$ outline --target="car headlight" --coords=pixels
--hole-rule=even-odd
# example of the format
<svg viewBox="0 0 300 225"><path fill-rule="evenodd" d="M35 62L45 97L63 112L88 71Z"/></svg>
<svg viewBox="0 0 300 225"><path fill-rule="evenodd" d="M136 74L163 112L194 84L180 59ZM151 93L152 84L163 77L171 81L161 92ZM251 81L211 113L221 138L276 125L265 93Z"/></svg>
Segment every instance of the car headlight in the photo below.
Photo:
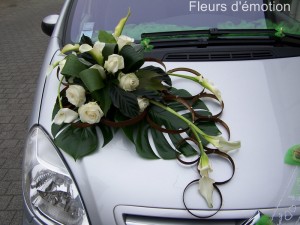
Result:
<svg viewBox="0 0 300 225"><path fill-rule="evenodd" d="M89 224L86 211L75 183L64 163L51 140L45 132L40 127L36 126L31 130L27 140L24 156L23 173L23 190L26 203L37 218L47 224L58 224L81 225Z"/></svg>

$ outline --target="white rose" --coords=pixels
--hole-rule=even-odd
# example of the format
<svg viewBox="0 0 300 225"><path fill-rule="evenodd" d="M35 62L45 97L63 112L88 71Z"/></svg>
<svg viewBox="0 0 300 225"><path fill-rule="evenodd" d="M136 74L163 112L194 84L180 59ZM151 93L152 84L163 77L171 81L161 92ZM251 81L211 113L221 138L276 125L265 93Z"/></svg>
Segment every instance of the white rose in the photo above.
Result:
<svg viewBox="0 0 300 225"><path fill-rule="evenodd" d="M74 105L74 106L79 107L85 103L86 99L85 94L85 90L82 86L78 85L70 85L66 91L66 96L69 102Z"/></svg>
<svg viewBox="0 0 300 225"><path fill-rule="evenodd" d="M56 125L61 125L63 123L70 123L74 121L74 120L78 118L78 113L68 108L63 108L59 110L54 118L53 123L58 124Z"/></svg>
<svg viewBox="0 0 300 225"><path fill-rule="evenodd" d="M104 114L99 105L95 102L90 102L86 104L81 106L78 110L80 118L81 121L85 123L93 124L95 123L99 123L101 119Z"/></svg>
<svg viewBox="0 0 300 225"><path fill-rule="evenodd" d="M133 73L126 74L120 73L118 78L119 80L119 87L126 91L132 91L136 89L139 85L139 80L135 74Z"/></svg>
<svg viewBox="0 0 300 225"><path fill-rule="evenodd" d="M124 35L122 35L117 38L117 42L119 50L119 51L126 45L130 44L134 42L134 39Z"/></svg>
<svg viewBox="0 0 300 225"><path fill-rule="evenodd" d="M113 54L109 56L107 61L105 61L104 67L107 71L111 73L115 73L119 70L123 69L124 67L124 60L122 56L115 54Z"/></svg>
<svg viewBox="0 0 300 225"><path fill-rule="evenodd" d="M143 112L149 105L149 100L146 98L138 97L137 99L140 110L140 112Z"/></svg>

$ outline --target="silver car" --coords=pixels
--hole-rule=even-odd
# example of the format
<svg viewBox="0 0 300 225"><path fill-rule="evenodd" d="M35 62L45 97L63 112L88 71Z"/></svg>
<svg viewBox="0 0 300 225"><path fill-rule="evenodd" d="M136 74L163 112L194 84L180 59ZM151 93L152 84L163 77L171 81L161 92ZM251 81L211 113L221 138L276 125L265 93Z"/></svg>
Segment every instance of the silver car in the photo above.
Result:
<svg viewBox="0 0 300 225"><path fill-rule="evenodd" d="M300 173L297 155L300 151L300 94L299 90L300 78L300 2L296 0L283 1L279 0L227 1L207 0L200 1L180 0L153 0L149 1L135 0L112 1L106 0L66 0L60 15L52 15L44 19L42 28L51 38L39 79L24 156L23 172L24 224L121 225L228 224L254 224L262 214L268 215L275 224L300 224ZM83 34L94 40L98 30L112 31L121 17L127 13L129 7L132 13L124 29L123 33L134 38L136 44L147 38L154 47L145 57L159 59L170 69L178 67L187 67L198 71L218 86L221 91L226 106L221 117L230 127L232 140L241 140L241 148L229 154L236 164L234 169L230 160L211 157L211 161L214 171L211 176L216 180L229 179L235 168L233 180L215 189L213 197L214 207L210 209L198 192L197 187L192 181L199 178L197 168L181 164L179 160L147 160L136 154L134 145L125 136L122 132L116 132L112 141L92 154L76 161L55 145L51 129L52 123L52 111L56 101L59 82L56 68L49 75L49 66L63 58L59 50L68 43L78 43ZM198 86L172 78L174 85L194 94L198 93ZM290 165L285 159L287 152L293 150L295 165ZM212 112L219 111L219 106L213 102L207 104Z"/></svg>

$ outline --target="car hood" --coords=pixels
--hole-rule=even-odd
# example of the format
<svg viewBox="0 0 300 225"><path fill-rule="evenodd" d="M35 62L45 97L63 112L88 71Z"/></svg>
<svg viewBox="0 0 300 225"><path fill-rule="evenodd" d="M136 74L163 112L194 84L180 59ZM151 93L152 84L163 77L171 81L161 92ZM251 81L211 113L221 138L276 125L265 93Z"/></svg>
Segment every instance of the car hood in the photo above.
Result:
<svg viewBox="0 0 300 225"><path fill-rule="evenodd" d="M241 140L241 148L234 152L230 153L236 165L235 175L229 183L219 186L224 200L222 210L241 210L283 207L289 207L297 196L292 190L300 184L297 182L298 170L284 163L285 152L294 145L299 144L300 124L300 94L298 90L300 80L299 71L300 57L293 58L245 61L217 62L170 62L166 63L168 69L185 66L197 70L216 85L221 90L225 108L221 118L229 125L231 132L231 140ZM184 209L182 198L183 191L189 182L199 178L196 166L184 166L175 160L147 160L140 157L136 154L134 146L126 139L122 132L118 132L110 143L90 156L76 162L64 153L65 158L71 169L85 201L89 201L89 207L98 212L105 211L107 207L112 209L118 205L126 205L144 207L172 209ZM51 129L51 114L56 97L58 81L54 72L47 78L42 103L39 123L50 133ZM213 178L217 181L221 181L230 177L231 171L230 163L212 156ZM186 200L188 207L196 209L207 209L207 205L201 197L197 189L197 185L191 185L186 194ZM191 83L185 84L178 80L174 80L174 86L191 90ZM214 207L218 209L219 199L218 194L214 191ZM218 110L217 106L211 105L212 110Z"/></svg>

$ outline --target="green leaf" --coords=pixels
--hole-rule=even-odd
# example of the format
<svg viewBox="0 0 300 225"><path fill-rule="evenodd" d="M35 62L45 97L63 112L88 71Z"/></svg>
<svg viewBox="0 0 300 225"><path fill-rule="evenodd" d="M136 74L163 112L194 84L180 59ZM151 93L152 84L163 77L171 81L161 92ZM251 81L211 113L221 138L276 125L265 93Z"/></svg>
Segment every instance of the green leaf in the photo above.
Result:
<svg viewBox="0 0 300 225"><path fill-rule="evenodd" d="M77 56L71 54L66 57L66 59L67 59L65 64L61 72L61 74L68 76L72 76L80 78L79 77L79 73L88 68L87 66L78 60Z"/></svg>
<svg viewBox="0 0 300 225"><path fill-rule="evenodd" d="M187 128L187 124L176 116L171 113L160 108L156 106L151 106L151 108L149 110L148 114L152 120L156 123L162 125L160 126L165 126L166 129L174 129L176 130L183 129Z"/></svg>
<svg viewBox="0 0 300 225"><path fill-rule="evenodd" d="M133 47L129 45L125 45L121 50L119 53L124 59L125 68L123 70L124 74L134 72L140 68L144 63L144 56L141 52L137 52Z"/></svg>
<svg viewBox="0 0 300 225"><path fill-rule="evenodd" d="M187 124L177 117L170 113L157 107L152 106L150 109L149 114L150 118L157 124L163 125L166 129L175 130L183 129L187 128ZM192 156L197 154L197 152L188 142L184 141L182 145L177 149L179 151L186 156ZM183 138L178 134L169 134L170 139L175 147L181 142L183 141ZM157 138L153 138L155 145L158 139Z"/></svg>
<svg viewBox="0 0 300 225"><path fill-rule="evenodd" d="M134 143L134 134L135 126L126 126L121 128L124 133L129 140ZM127 120L130 118L126 117L120 113L117 112L115 116L115 121L119 121L118 122Z"/></svg>
<svg viewBox="0 0 300 225"><path fill-rule="evenodd" d="M102 78L98 70L96 69L88 69L81 71L79 75L81 79L90 92L93 92L100 89L104 87L104 83Z"/></svg>
<svg viewBox="0 0 300 225"><path fill-rule="evenodd" d="M170 77L165 71L158 67L150 66L148 66L143 68L140 70L145 70L154 72L160 75L159 78L161 82L164 82L170 86L172 86L172 82Z"/></svg>
<svg viewBox="0 0 300 225"><path fill-rule="evenodd" d="M206 106L204 102L199 99L193 104L193 108L196 110L202 110L204 114L206 112L211 114L209 111L208 107Z"/></svg>
<svg viewBox="0 0 300 225"><path fill-rule="evenodd" d="M127 92L120 88L114 85L111 85L110 91L110 95L112 102L115 107L119 109L122 114L130 118L131 118L135 117L139 115L139 108L136 96L133 93Z"/></svg>
<svg viewBox="0 0 300 225"><path fill-rule="evenodd" d="M181 152L183 155L187 157L196 155L198 154L197 151L187 142L182 140L184 139L178 134L169 134L169 136L171 140L175 147L177 147L177 150ZM181 144L178 148L177 146L180 142Z"/></svg>
<svg viewBox="0 0 300 225"><path fill-rule="evenodd" d="M80 58L84 59L87 63L83 63L86 64L88 63L90 65L86 65L89 67L95 64L98 64L96 60L87 52L79 54L78 55L79 58L80 56L79 61L82 61Z"/></svg>
<svg viewBox="0 0 300 225"><path fill-rule="evenodd" d="M177 155L177 151L174 150L176 149L173 149L164 136L162 132L159 131L152 128L151 131L152 136L153 138L154 144L158 153L161 158L166 159L176 159Z"/></svg>
<svg viewBox="0 0 300 225"><path fill-rule="evenodd" d="M181 97L191 97L192 95L187 91L183 89L179 89L171 88L170 93L173 95ZM199 99L195 102L194 101L193 108L194 110L198 110L209 111L209 110L205 104L204 102ZM177 111L186 110L186 107L180 103L175 101L170 103L167 105L173 109L173 110ZM206 113L205 115L207 115Z"/></svg>
<svg viewBox="0 0 300 225"><path fill-rule="evenodd" d="M130 135L135 134L134 143L135 143L138 154L145 158L152 159L157 158L149 142L149 131L151 133L155 147L160 157L164 159L172 159L176 158L178 152L172 147L163 134L163 133L153 128L147 123L144 121L135 126L135 133L133 129L129 131L129 138L131 137ZM168 129L179 129L187 125L184 122L168 112L157 107L152 106L149 112L149 115L153 121L164 126ZM192 148L190 144L186 142L177 149L186 156L192 156L197 154L196 150ZM169 134L171 140L174 146L175 146L184 139L178 134Z"/></svg>
<svg viewBox="0 0 300 225"><path fill-rule="evenodd" d="M105 116L106 116L111 106L112 102L110 96L110 86L106 85L105 87L99 90L95 91L91 93L93 98L97 101L101 108Z"/></svg>
<svg viewBox="0 0 300 225"><path fill-rule="evenodd" d="M149 142L149 135L152 135L154 145L159 156L164 159L172 159L176 158L178 151L187 157L196 155L199 153L193 147L192 143L185 141L180 134L168 134L173 145L179 149L174 149L171 144L163 133L153 128L147 123L144 121L138 124L133 128L124 131L127 137L132 140L136 146L136 149L139 155L145 158L157 158ZM188 128L187 124L179 118L171 113L159 107L153 105L149 108L148 115L156 124L171 130L178 130ZM221 133L214 122L197 122L195 125L205 132L210 135L216 136ZM193 105L193 109L203 116L211 115L206 106L201 100L197 100ZM177 111L187 110L185 106L178 102L171 102L168 106ZM180 90L172 89L172 94L179 95L183 97L191 97L190 93L184 90ZM190 112L183 115L187 119L191 120L191 116ZM191 137L192 135L189 129L187 131L181 134L185 134ZM206 140L200 137L203 145L209 144ZM179 142L182 145L178 146Z"/></svg>
<svg viewBox="0 0 300 225"><path fill-rule="evenodd" d="M103 50L102 49L102 54L104 58L104 60L107 60L110 55L117 53L118 49L118 48L117 44L105 44L105 46Z"/></svg>
<svg viewBox="0 0 300 225"><path fill-rule="evenodd" d="M100 128L103 135L104 142L102 146L103 147L109 143L113 138L114 133L112 128L104 125L102 124L98 127Z"/></svg>
<svg viewBox="0 0 300 225"><path fill-rule="evenodd" d="M131 45L137 53L139 53L143 54L144 52L144 47L140 44L131 43Z"/></svg>
<svg viewBox="0 0 300 225"><path fill-rule="evenodd" d="M95 127L80 128L70 125L64 129L54 140L55 144L64 151L68 154L72 156L75 160L79 159L83 157L91 154L97 149L98 145L98 140L96 131Z"/></svg>
<svg viewBox="0 0 300 225"><path fill-rule="evenodd" d="M89 46L93 46L94 45L90 37L87 36L83 34L80 40L79 45L86 44L91 45Z"/></svg>
<svg viewBox="0 0 300 225"><path fill-rule="evenodd" d="M138 89L153 90L165 90L168 88L162 84L161 81L161 75L155 72L147 70L142 70L142 69L136 72L136 74L139 80L139 84Z"/></svg>
<svg viewBox="0 0 300 225"><path fill-rule="evenodd" d="M98 36L98 40L101 42L112 44L116 44L117 43L116 40L113 35L103 30L100 30Z"/></svg>
<svg viewBox="0 0 300 225"><path fill-rule="evenodd" d="M144 97L148 99L151 99L157 101L162 101L163 97L162 99L162 94L159 92L155 90L148 90L142 89L138 89L132 92L132 93L139 97Z"/></svg>
<svg viewBox="0 0 300 225"><path fill-rule="evenodd" d="M55 137L60 130L61 130L69 124L64 123L60 125L59 125L52 123L51 128L51 132L53 137Z"/></svg>
<svg viewBox="0 0 300 225"><path fill-rule="evenodd" d="M209 135L213 136L217 136L221 134L220 130L218 128L214 122L197 122L196 124L198 128L199 128L204 132Z"/></svg>
<svg viewBox="0 0 300 225"><path fill-rule="evenodd" d="M174 115L156 106L152 106L150 109L148 114L155 123L165 127L166 129L175 130L183 129L187 128L187 124L180 119ZM192 156L197 154L197 152L188 142L184 141L180 134L169 134L170 139L175 147L178 143L183 142L177 150L181 152L184 156ZM201 129L201 130L210 135L216 136L220 134L220 132L218 128L214 122L197 122L195 125ZM208 111L204 110L208 108L204 104L200 99L193 105L196 105L192 108L205 117L212 114ZM168 106L176 111L186 110L185 106L177 102L171 102ZM183 96L188 97L189 93L183 90L173 90L173 93L180 94ZM157 137L153 139L156 146L160 143L160 138ZM188 113L183 115L185 117L191 121L191 115L192 114ZM201 141L204 146L208 144L208 143L205 139L201 137ZM190 136L192 135L188 130L187 135ZM201 109L203 111L197 111Z"/></svg>
<svg viewBox="0 0 300 225"><path fill-rule="evenodd" d="M177 95L181 97L190 97L192 96L189 92L184 89L181 89L171 88L170 93L173 95Z"/></svg>
<svg viewBox="0 0 300 225"><path fill-rule="evenodd" d="M58 101L57 99L53 109L52 114L52 120L53 120L60 108Z"/></svg>
<svg viewBox="0 0 300 225"><path fill-rule="evenodd" d="M153 45L150 45L151 40L149 38L145 38L141 40L141 46L142 44L145 50L146 52L147 50L147 52L152 50L154 47Z"/></svg>
<svg viewBox="0 0 300 225"><path fill-rule="evenodd" d="M135 141L136 151L141 157L148 159L157 159L160 157L157 157L155 153L153 151L151 146L149 142L148 133L148 132L150 128L149 124L148 124L143 121L144 122L140 122L137 126L137 129Z"/></svg>

